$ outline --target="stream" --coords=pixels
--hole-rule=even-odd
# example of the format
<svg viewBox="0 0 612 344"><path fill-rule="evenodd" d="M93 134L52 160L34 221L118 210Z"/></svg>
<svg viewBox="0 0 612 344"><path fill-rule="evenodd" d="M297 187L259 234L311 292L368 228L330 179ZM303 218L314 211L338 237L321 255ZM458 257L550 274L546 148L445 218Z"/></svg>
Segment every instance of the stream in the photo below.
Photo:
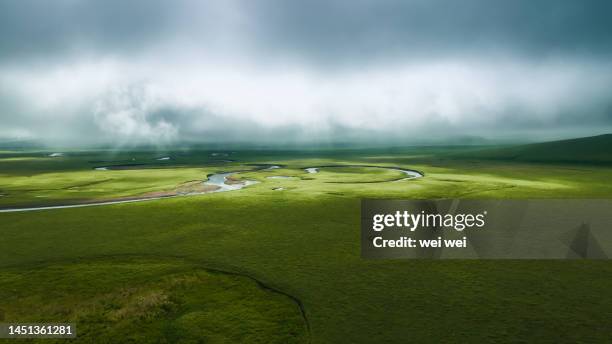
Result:
<svg viewBox="0 0 612 344"><path fill-rule="evenodd" d="M192 193L185 195L178 194L174 195L135 198L123 200L94 202L64 205L46 206L19 208L0 209L0 213L19 212L60 209L88 207L106 205L130 203L178 197L199 194L222 192L238 190L260 182L249 180L228 184L227 179L232 175L243 171L234 171L232 172L226 172L210 174L207 180L202 183L205 185L217 186L219 188L212 191L196 193ZM423 177L423 174L417 171L393 167L372 166L364 165L332 165L328 166L311 167L303 169L309 173L318 173L321 168L346 167L364 167L381 168L395 170L405 173L408 177L396 180L398 181ZM255 170L269 170L281 168L279 165L261 166L261 168ZM107 171L111 167L96 167L95 170L100 171ZM282 176L272 176L266 178L293 178ZM283 188L275 188L275 190L283 190Z"/></svg>

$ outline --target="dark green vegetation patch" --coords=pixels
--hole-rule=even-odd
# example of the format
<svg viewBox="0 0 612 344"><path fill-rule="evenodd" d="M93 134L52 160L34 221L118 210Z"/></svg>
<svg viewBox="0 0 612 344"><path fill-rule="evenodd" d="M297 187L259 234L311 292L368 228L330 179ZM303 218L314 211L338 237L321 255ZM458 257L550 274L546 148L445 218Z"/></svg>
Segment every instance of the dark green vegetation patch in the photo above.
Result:
<svg viewBox="0 0 612 344"><path fill-rule="evenodd" d="M4 319L0 321L41 322L51 322L61 318L77 323L77 343L111 343L126 342L149 343L237 343L304 343L307 339L307 330L298 305L287 296L261 286L254 280L248 277L203 269L199 266L179 259L107 258L26 267L3 269L0 273L0 313ZM47 343L54 340L38 340ZM57 343L66 341L58 338Z"/></svg>

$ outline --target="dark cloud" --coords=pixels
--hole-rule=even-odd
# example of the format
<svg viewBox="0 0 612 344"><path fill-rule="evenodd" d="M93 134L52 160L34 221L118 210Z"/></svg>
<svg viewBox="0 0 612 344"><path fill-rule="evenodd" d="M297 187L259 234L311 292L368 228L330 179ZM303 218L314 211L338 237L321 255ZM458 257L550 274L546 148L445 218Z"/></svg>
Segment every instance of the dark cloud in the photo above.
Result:
<svg viewBox="0 0 612 344"><path fill-rule="evenodd" d="M373 1L320 0L306 1L216 1L208 2L181 0L101 1L67 0L47 1L22 0L0 2L0 45L4 58L49 55L87 50L109 53L127 53L157 46L160 41L182 39L206 49L219 47L218 36L238 35L239 43L263 53L317 60L322 63L362 61L369 58L388 58L425 57L432 54L456 54L496 52L543 56L558 54L608 55L612 49L612 23L609 19L612 3L608 1L567 1L550 0L528 1L451 0Z"/></svg>
<svg viewBox="0 0 612 344"><path fill-rule="evenodd" d="M160 0L120 1L54 0L0 0L0 137L26 135L52 140L69 137L73 141L150 141L183 139L209 141L270 141L373 140L382 137L397 141L420 136L467 134L499 136L533 130L554 132L606 130L612 127L612 100L607 91L612 87L611 1L384 0L318 0L304 1L268 0L234 1Z"/></svg>
<svg viewBox="0 0 612 344"><path fill-rule="evenodd" d="M348 59L359 59L359 55L374 56L395 53L402 55L419 57L430 54L442 54L471 52L481 54L489 49L535 56L561 53L590 55L601 53L608 54L612 47L610 36L612 25L608 14L612 12L612 3L608 1L560 1L556 0L516 1L467 0L463 1L422 0L410 1L393 0L389 1L338 1L316 0L312 1L296 1L264 2L267 6L259 7L260 3L250 3L253 12L261 23L259 35L271 46L297 50L307 54L316 54L325 57L339 56Z"/></svg>
<svg viewBox="0 0 612 344"><path fill-rule="evenodd" d="M27 0L23 1L0 1L0 47L4 58L45 58L59 54L77 53L84 49L96 51L130 49L136 48L152 43L172 25L172 17L166 10L167 4L155 0L142 3L127 1L75 1L69 0L47 1Z"/></svg>

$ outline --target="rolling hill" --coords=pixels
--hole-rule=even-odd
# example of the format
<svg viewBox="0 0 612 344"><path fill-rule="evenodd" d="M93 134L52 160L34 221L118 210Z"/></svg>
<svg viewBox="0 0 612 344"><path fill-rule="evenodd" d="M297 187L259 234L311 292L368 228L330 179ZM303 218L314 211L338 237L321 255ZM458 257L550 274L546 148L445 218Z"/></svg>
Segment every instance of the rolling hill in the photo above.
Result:
<svg viewBox="0 0 612 344"><path fill-rule="evenodd" d="M466 153L457 154L456 157L461 158L470 158L500 160L507 160L531 162L583 163L592 164L612 164L612 134L606 134L595 136L538 143L506 147L487 148Z"/></svg>

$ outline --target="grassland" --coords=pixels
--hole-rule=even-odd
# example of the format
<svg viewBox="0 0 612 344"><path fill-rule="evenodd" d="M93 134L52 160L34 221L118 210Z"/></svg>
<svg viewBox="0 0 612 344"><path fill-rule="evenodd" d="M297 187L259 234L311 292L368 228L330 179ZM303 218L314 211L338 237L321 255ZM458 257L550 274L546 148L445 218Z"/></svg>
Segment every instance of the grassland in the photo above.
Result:
<svg viewBox="0 0 612 344"><path fill-rule="evenodd" d="M15 318L30 322L69 317L77 323L78 337L80 342L144 342L148 343L169 342L197 342L204 338L211 342L234 342L269 343L271 338L267 333L274 333L272 340L282 343L299 343L305 341L304 323L298 307L287 297L272 290L261 288L255 281L245 277L207 270L199 264L178 259L164 258L105 257L74 262L60 262L33 265L28 268L5 268L0 274L0 292L4 308ZM66 339L58 339L59 344Z"/></svg>
<svg viewBox="0 0 612 344"><path fill-rule="evenodd" d="M519 342L605 342L610 340L612 297L612 264L606 261L374 261L359 258L359 199L363 197L404 198L608 198L612 195L612 168L604 165L512 161L449 157L457 152L443 148L308 152L252 151L223 152L229 156L220 158L211 151L139 152L74 152L60 158L47 158L43 152L0 153L0 199L0 207L63 203L139 195L147 192L172 189L186 181L206 178L207 173L250 169L236 176L261 182L238 191L98 207L1 214L0 267L0 321L77 321L81 342L92 342L94 338L108 342L309 342L317 343L364 342L396 343ZM347 165L410 167L425 173L425 178L397 181L398 171ZM96 171L92 167L134 164L130 170ZM304 167L342 165L309 175ZM254 171L254 164L278 164L280 169ZM272 180L268 176L289 176L293 178ZM155 159L166 155L173 157L166 162ZM46 198L34 197L44 191Z"/></svg>

